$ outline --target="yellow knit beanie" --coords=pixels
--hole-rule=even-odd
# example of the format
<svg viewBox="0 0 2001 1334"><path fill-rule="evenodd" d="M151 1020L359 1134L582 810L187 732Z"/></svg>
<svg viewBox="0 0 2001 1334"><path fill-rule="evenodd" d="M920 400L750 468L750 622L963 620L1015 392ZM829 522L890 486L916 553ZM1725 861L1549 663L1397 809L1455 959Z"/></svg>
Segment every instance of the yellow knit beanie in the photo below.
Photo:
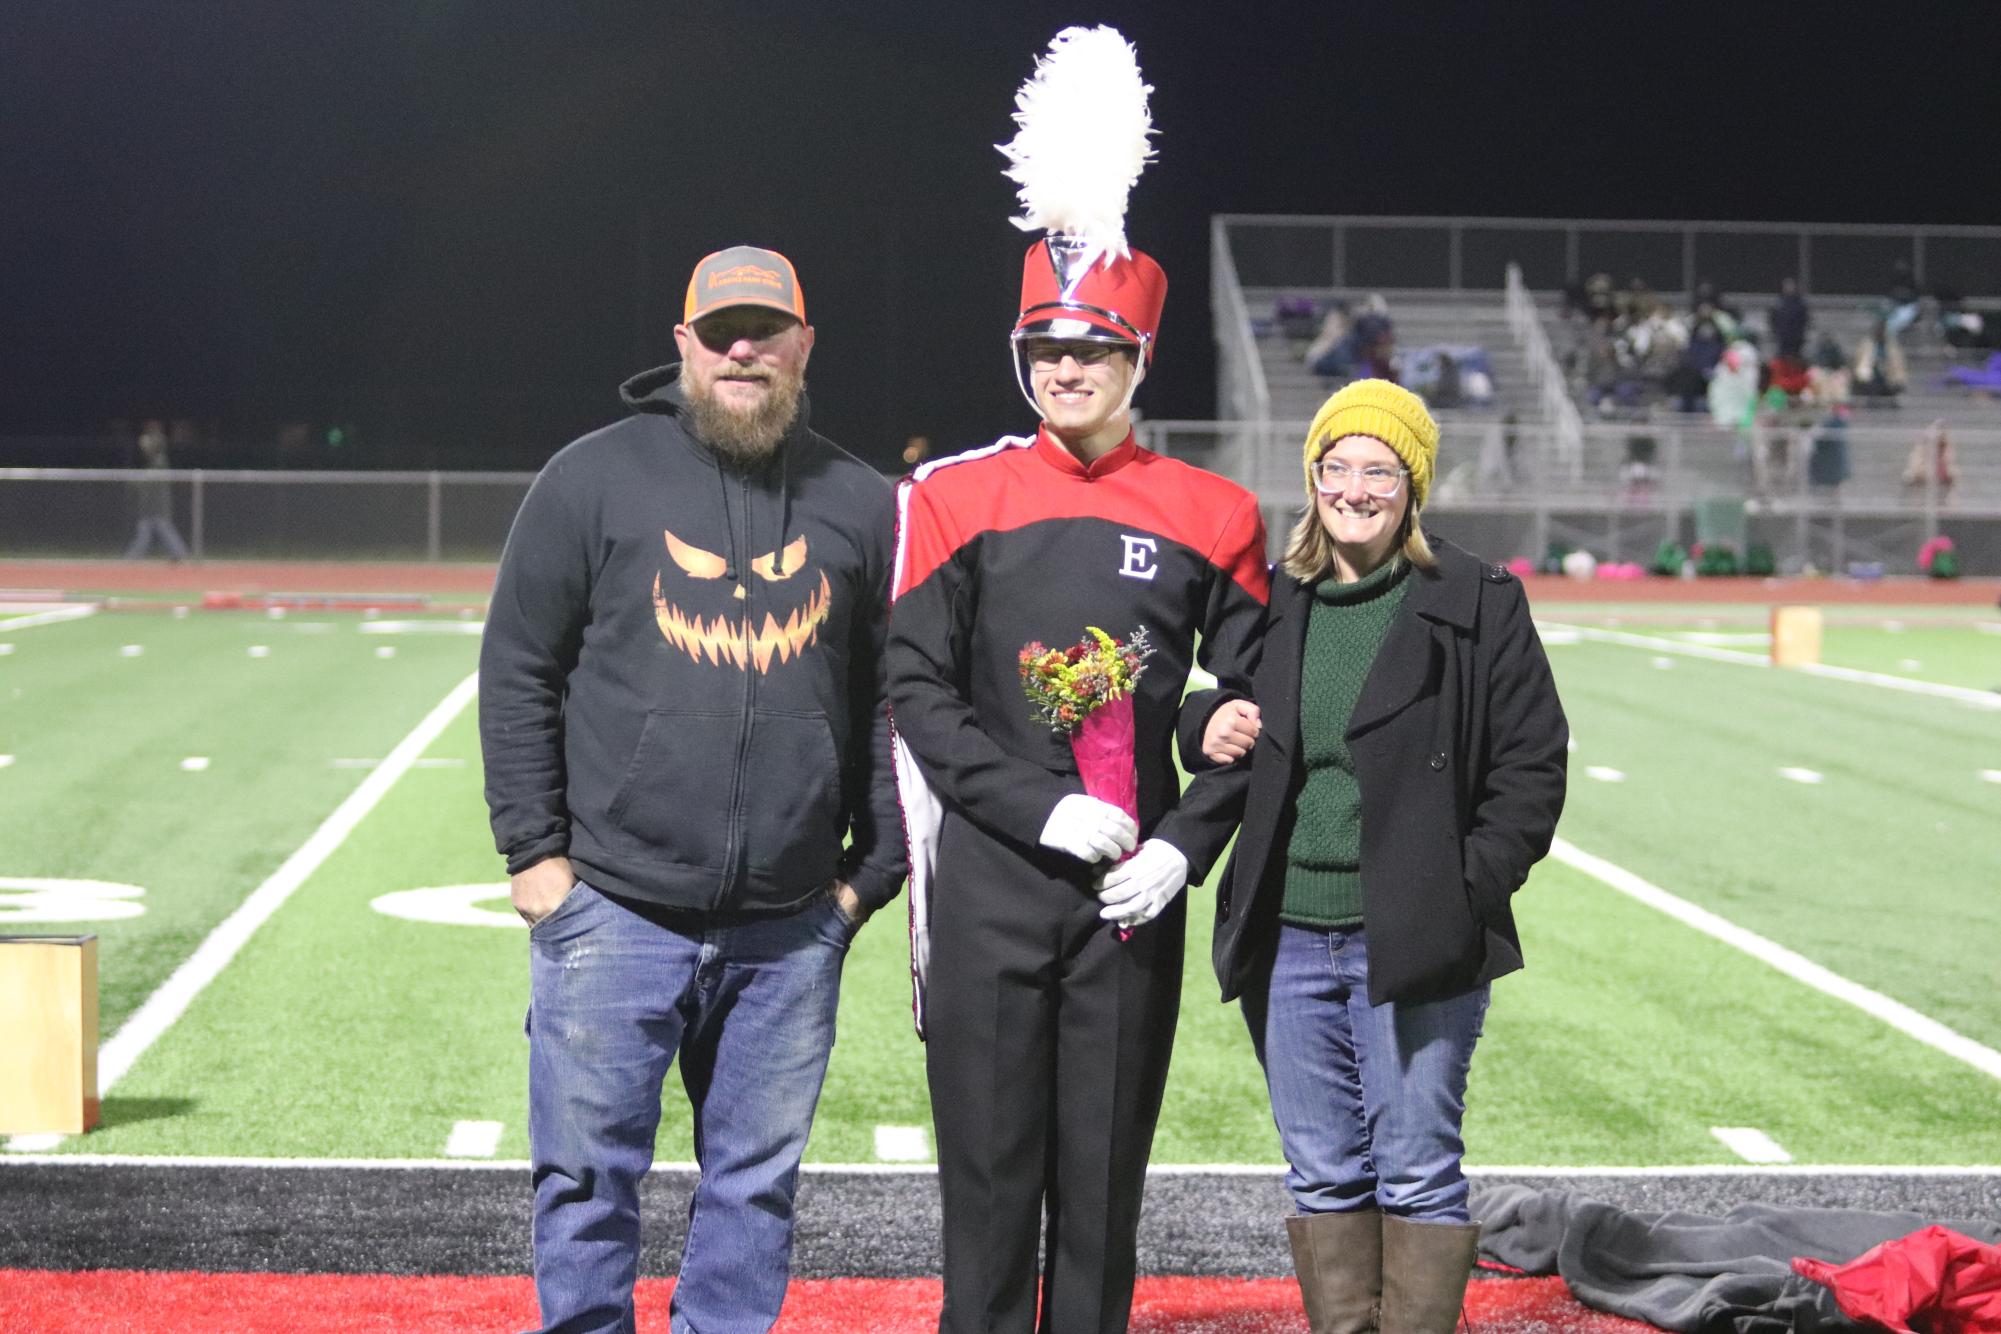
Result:
<svg viewBox="0 0 2001 1334"><path fill-rule="evenodd" d="M1423 507L1433 475L1440 429L1419 395L1387 380L1365 379L1349 383L1326 400L1314 417L1306 437L1304 452L1308 490L1313 491L1312 466L1333 443L1351 434L1378 438L1395 452L1409 471L1413 509Z"/></svg>

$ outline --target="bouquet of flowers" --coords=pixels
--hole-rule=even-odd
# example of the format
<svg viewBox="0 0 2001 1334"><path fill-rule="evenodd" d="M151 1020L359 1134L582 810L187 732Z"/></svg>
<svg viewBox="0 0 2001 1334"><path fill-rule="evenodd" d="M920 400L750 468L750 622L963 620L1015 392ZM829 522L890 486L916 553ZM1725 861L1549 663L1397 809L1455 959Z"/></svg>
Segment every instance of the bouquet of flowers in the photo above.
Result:
<svg viewBox="0 0 2001 1334"><path fill-rule="evenodd" d="M1098 627L1088 627L1087 638L1065 649L1051 649L1036 641L1023 647L1018 660L1023 689L1038 716L1056 732L1068 735L1087 794L1117 806L1138 820L1133 693L1153 647L1143 626L1122 643Z"/></svg>

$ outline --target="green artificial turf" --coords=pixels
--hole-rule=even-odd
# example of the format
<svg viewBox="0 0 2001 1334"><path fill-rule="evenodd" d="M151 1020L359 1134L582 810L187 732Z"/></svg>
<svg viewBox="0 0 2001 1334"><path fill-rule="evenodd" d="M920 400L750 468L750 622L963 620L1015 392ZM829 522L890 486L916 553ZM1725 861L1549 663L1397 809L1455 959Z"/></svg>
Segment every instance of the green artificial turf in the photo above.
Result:
<svg viewBox="0 0 2001 1334"><path fill-rule="evenodd" d="M2001 1046L2001 906L1994 893L1994 849L2001 844L2001 786L1981 776L2001 766L2001 711L1798 673L1650 653L1647 649L1583 642L1550 649L1573 732L1570 797L1560 831L1574 843L1993 1046ZM1820 773L1820 784L1802 784L1780 775L1788 767ZM1618 770L1623 781L1594 781L1593 765Z"/></svg>
<svg viewBox="0 0 2001 1334"><path fill-rule="evenodd" d="M1993 905L1991 849L2001 844L2001 787L1977 776L2001 765L2001 714L1862 685L1579 641L1550 649L1577 739L1564 838L1988 1044L2001 1046L2001 910ZM327 767L333 756L381 756L471 668L475 640L452 636L363 637L353 618L322 618L333 630L296 634L247 618L126 616L32 630L0 664L7 699L0 787L33 821L8 825L3 873L124 879L149 886L147 916L105 925L107 1014L123 1015L338 804L361 775ZM430 886L491 884L504 921L503 869L488 835L470 708L383 800L107 1099L105 1129L65 1143L65 1152L437 1158L457 1121L501 1121L500 1158L525 1157L525 931L410 922L371 909L378 894ZM1553 861L1539 868L1517 901L1529 969L1498 984L1468 1093L1468 1160L1488 1166L1706 1164L1738 1161L1711 1127L1756 1127L1805 1163L2000 1163L1994 1079ZM876 1126L929 1126L922 1048L912 1036L902 900L865 928L849 957L836 1046L809 1159L871 1162ZM1276 1163L1280 1153L1237 1008L1218 1004L1208 963L1210 892L1194 889L1180 1033L1154 1161ZM664 1162L693 1157L685 1101L670 1074L659 1146ZM1913 632L1830 630L1830 657L1894 652ZM2001 639L1953 626L1934 659L1970 671ZM1815 787L1778 777L1780 765L1823 773ZM209 772L180 773L180 754L214 756ZM1588 778L1588 765L1619 768L1622 783ZM146 656L118 659L117 645L142 640Z"/></svg>
<svg viewBox="0 0 2001 1334"><path fill-rule="evenodd" d="M335 758L381 758L474 665L476 639L458 634L362 634L360 617L281 618L215 613L180 617L159 613L92 617L0 635L11 651L0 657L0 752L14 757L0 772L0 876L104 880L143 888L140 917L70 923L20 922L0 890L0 932L98 934L102 1031L108 1036L225 917L299 846L365 775L331 766ZM203 771L181 769L189 756L209 760Z"/></svg>

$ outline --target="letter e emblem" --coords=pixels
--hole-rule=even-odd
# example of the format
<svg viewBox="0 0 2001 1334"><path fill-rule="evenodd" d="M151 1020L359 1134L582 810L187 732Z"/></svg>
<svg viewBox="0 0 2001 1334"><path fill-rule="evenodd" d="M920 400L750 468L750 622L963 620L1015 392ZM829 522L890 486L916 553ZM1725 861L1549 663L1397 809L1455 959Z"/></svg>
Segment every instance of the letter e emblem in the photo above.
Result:
<svg viewBox="0 0 2001 1334"><path fill-rule="evenodd" d="M1121 534L1124 556L1119 573L1125 577L1151 581L1158 572L1158 567L1151 562L1158 549L1158 539L1150 537L1140 537L1128 534Z"/></svg>

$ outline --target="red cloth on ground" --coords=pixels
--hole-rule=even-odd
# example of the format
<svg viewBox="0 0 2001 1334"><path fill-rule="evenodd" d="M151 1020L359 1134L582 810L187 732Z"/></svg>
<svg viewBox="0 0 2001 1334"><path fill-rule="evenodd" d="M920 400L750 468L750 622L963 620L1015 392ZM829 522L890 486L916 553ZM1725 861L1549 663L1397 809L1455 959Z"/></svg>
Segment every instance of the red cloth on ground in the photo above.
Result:
<svg viewBox="0 0 2001 1334"><path fill-rule="evenodd" d="M1903 1334L1915 1334L1911 1321L1921 1320L1927 1334L2001 1334L2001 1246L1987 1245L1937 1224L1876 1246L1845 1265L1796 1256L1791 1263L1795 1272L1832 1289L1842 1312L1853 1319L1873 1322Z"/></svg>

